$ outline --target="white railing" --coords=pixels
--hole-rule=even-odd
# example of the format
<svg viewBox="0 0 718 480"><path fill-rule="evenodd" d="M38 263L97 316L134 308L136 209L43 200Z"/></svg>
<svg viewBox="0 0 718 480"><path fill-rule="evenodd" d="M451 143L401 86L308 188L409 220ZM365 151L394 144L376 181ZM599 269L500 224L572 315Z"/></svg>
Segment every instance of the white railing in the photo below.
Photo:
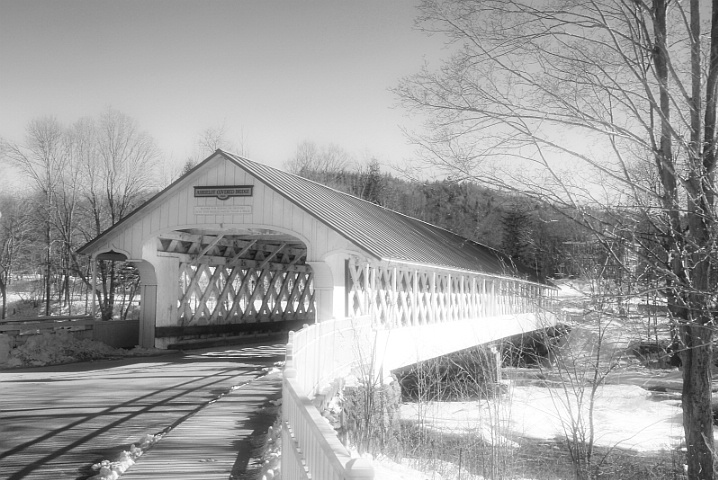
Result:
<svg viewBox="0 0 718 480"><path fill-rule="evenodd" d="M324 321L307 327L297 332L290 332L283 379L282 436L282 478L286 480L331 480L374 479L374 472L370 462L364 459L352 459L350 453L340 441L335 431L322 415L315 404L319 402L318 395L331 390L330 385L335 379L342 377L354 368L359 368L358 376L375 375L383 366L392 364L386 350L391 341L406 343L401 334L417 328L437 329L441 322L392 329L368 316ZM512 308L502 309L500 303L504 295L487 299L498 314L489 316L484 312L473 319L459 322L444 317L444 322L451 322L456 332L465 323L473 328L461 334L468 343L457 349L541 327L537 313L512 314L508 312L536 309L531 305L519 305L518 300ZM487 325L475 325L476 320L489 320L501 327L492 329ZM475 331L496 330L478 337ZM522 321L526 316L536 317L533 322ZM435 335L429 342L435 341L441 335Z"/></svg>
<svg viewBox="0 0 718 480"><path fill-rule="evenodd" d="M311 399L322 385L349 371L354 363L361 358L365 338L363 332L369 332L369 318L362 318L334 320L308 326L297 332L290 333L283 379L283 396L282 417L283 421L281 470L283 480L317 479L322 480L370 480L374 478L373 466L367 460L359 458L352 459L349 451L340 441L335 431L319 411Z"/></svg>
<svg viewBox="0 0 718 480"><path fill-rule="evenodd" d="M319 323L308 326L297 332L290 332L287 360L291 361L297 371L297 379L302 392L311 397L318 393L318 389L337 378L349 372L351 368L364 360L371 361L371 351L373 335L372 324L369 316L339 319Z"/></svg>
<svg viewBox="0 0 718 480"><path fill-rule="evenodd" d="M356 258L348 262L349 283L348 288L348 307L351 315L370 315L387 328L405 327L522 313L536 313L548 307L555 292L554 287L518 278L505 277L445 268L430 268L413 265L385 262L359 262Z"/></svg>

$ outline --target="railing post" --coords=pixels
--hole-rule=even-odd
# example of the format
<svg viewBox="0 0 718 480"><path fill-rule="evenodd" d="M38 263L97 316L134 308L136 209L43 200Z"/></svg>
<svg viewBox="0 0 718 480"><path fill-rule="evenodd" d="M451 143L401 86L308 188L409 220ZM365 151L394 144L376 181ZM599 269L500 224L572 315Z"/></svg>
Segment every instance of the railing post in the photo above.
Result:
<svg viewBox="0 0 718 480"><path fill-rule="evenodd" d="M411 288L412 310L411 325L416 326L420 324L420 312L419 303L422 299L419 293L418 289L419 281L419 277L420 273L418 269L414 269L412 272Z"/></svg>
<svg viewBox="0 0 718 480"><path fill-rule="evenodd" d="M281 472L290 472L294 466L293 458L293 454L291 454L293 447L293 440L290 435L288 428L295 419L293 418L292 411L294 400L290 398L288 381L297 377L297 372L288 358L283 371L282 388L282 397L283 399L281 409L281 443L283 454L280 459L281 467ZM291 345L288 345L288 351L291 350Z"/></svg>
<svg viewBox="0 0 718 480"><path fill-rule="evenodd" d="M374 469L371 463L367 459L361 458L356 458L349 461L346 466L345 476L345 480L373 480L375 475Z"/></svg>
<svg viewBox="0 0 718 480"><path fill-rule="evenodd" d="M438 306L438 302L436 292L436 272L431 272L430 283L430 309L428 317L429 323L435 323L437 315Z"/></svg>
<svg viewBox="0 0 718 480"><path fill-rule="evenodd" d="M499 311L498 297L496 293L496 286L497 280L492 278L491 285L491 290L490 294L491 302L491 316L500 314Z"/></svg>
<svg viewBox="0 0 718 480"><path fill-rule="evenodd" d="M288 334L288 338L287 345L285 349L285 358L288 364L289 360L293 360L293 348L295 341L294 341L296 333L292 330L290 330Z"/></svg>

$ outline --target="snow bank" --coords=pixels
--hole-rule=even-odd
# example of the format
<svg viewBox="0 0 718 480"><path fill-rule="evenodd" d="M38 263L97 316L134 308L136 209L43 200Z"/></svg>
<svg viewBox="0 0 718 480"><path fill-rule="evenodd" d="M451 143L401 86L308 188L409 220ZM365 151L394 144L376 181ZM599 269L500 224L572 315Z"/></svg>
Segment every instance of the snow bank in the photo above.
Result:
<svg viewBox="0 0 718 480"><path fill-rule="evenodd" d="M375 480L483 480L487 480L484 476L472 474L465 469L460 470L458 465L445 461L434 459L430 460L428 464L425 459L405 458L401 459L398 463L381 454L372 460L375 471ZM514 477L513 480L533 480L531 479Z"/></svg>
<svg viewBox="0 0 718 480"><path fill-rule="evenodd" d="M262 460L262 467L258 478L262 480L279 480L281 477L280 471L281 461L281 442L282 422L280 413L272 426L270 426L266 435L266 439L261 456ZM273 402L277 406L281 407L281 399Z"/></svg>
<svg viewBox="0 0 718 480"><path fill-rule="evenodd" d="M129 451L123 451L117 460L113 461L105 460L93 465L92 469L98 473L88 478L88 480L116 480L128 469L135 464L137 459L149 448L161 438L162 434L152 435L148 434L137 444L140 446L131 445Z"/></svg>
<svg viewBox="0 0 718 480"><path fill-rule="evenodd" d="M583 284L577 284L573 282L565 280L559 281L553 281L558 289L557 296L560 297L576 297L585 296L584 292L588 290L587 285Z"/></svg>
<svg viewBox="0 0 718 480"><path fill-rule="evenodd" d="M434 428L459 433L469 433L495 439L509 433L536 439L551 440L564 437L578 409L576 395L559 388L548 388L532 386L512 386L506 396L498 406L485 402L435 402L422 405L422 419ZM683 441L682 415L679 402L652 400L650 393L640 387L628 385L605 385L598 390L594 408L595 443L600 446L633 449L640 451L653 451L676 448ZM401 414L403 419L417 419L419 412L417 404L403 404ZM584 408L588 407L588 390L585 390L586 400Z"/></svg>
<svg viewBox="0 0 718 480"><path fill-rule="evenodd" d="M113 348L101 342L85 339L78 339L68 332L60 330L56 332L45 331L41 334L29 336L24 344L11 350L5 361L0 361L0 368L31 366L42 366L93 360L131 356L146 356L164 352L159 350L136 347L132 350L118 349Z"/></svg>
<svg viewBox="0 0 718 480"><path fill-rule="evenodd" d="M10 351L10 358L6 361L7 366L41 366L45 365L67 363L80 360L90 360L109 357L114 352L112 348L104 344L87 339L78 339L71 334L63 331L51 332L46 331L38 335L30 335L24 344Z"/></svg>

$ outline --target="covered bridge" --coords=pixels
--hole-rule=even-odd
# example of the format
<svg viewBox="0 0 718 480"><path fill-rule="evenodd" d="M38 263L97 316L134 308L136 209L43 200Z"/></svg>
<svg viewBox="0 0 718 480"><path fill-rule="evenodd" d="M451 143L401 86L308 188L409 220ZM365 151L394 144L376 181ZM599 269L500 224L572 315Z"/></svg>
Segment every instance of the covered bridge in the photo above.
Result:
<svg viewBox="0 0 718 480"><path fill-rule="evenodd" d="M140 346L164 348L191 339L242 334L247 332L297 329L303 324L337 318L369 315L385 328L426 325L527 311L550 295L550 287L520 274L502 253L440 228L311 181L219 150L80 250L95 259L123 259L138 267L141 279Z"/></svg>

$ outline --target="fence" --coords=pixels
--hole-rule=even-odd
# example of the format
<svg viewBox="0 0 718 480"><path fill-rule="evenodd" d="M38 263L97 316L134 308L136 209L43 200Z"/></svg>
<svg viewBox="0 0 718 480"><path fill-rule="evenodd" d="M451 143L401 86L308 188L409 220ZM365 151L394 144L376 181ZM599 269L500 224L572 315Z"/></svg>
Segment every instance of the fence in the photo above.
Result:
<svg viewBox="0 0 718 480"><path fill-rule="evenodd" d="M319 411L312 399L323 384L349 371L353 365L371 346L371 322L367 316L323 322L306 327L298 332L291 332L289 338L283 384L282 478L286 480L320 479L325 480L369 480L374 478L373 467L366 459L352 459L350 453L339 440L336 433Z"/></svg>
<svg viewBox="0 0 718 480"><path fill-rule="evenodd" d="M23 344L31 335L39 335L45 332L52 332L65 331L80 339L86 338L102 342L116 348L131 348L138 344L139 336L139 320L113 321L98 321L87 315L81 316L53 316L6 319L0 321L0 333L8 336L13 344L18 345Z"/></svg>

